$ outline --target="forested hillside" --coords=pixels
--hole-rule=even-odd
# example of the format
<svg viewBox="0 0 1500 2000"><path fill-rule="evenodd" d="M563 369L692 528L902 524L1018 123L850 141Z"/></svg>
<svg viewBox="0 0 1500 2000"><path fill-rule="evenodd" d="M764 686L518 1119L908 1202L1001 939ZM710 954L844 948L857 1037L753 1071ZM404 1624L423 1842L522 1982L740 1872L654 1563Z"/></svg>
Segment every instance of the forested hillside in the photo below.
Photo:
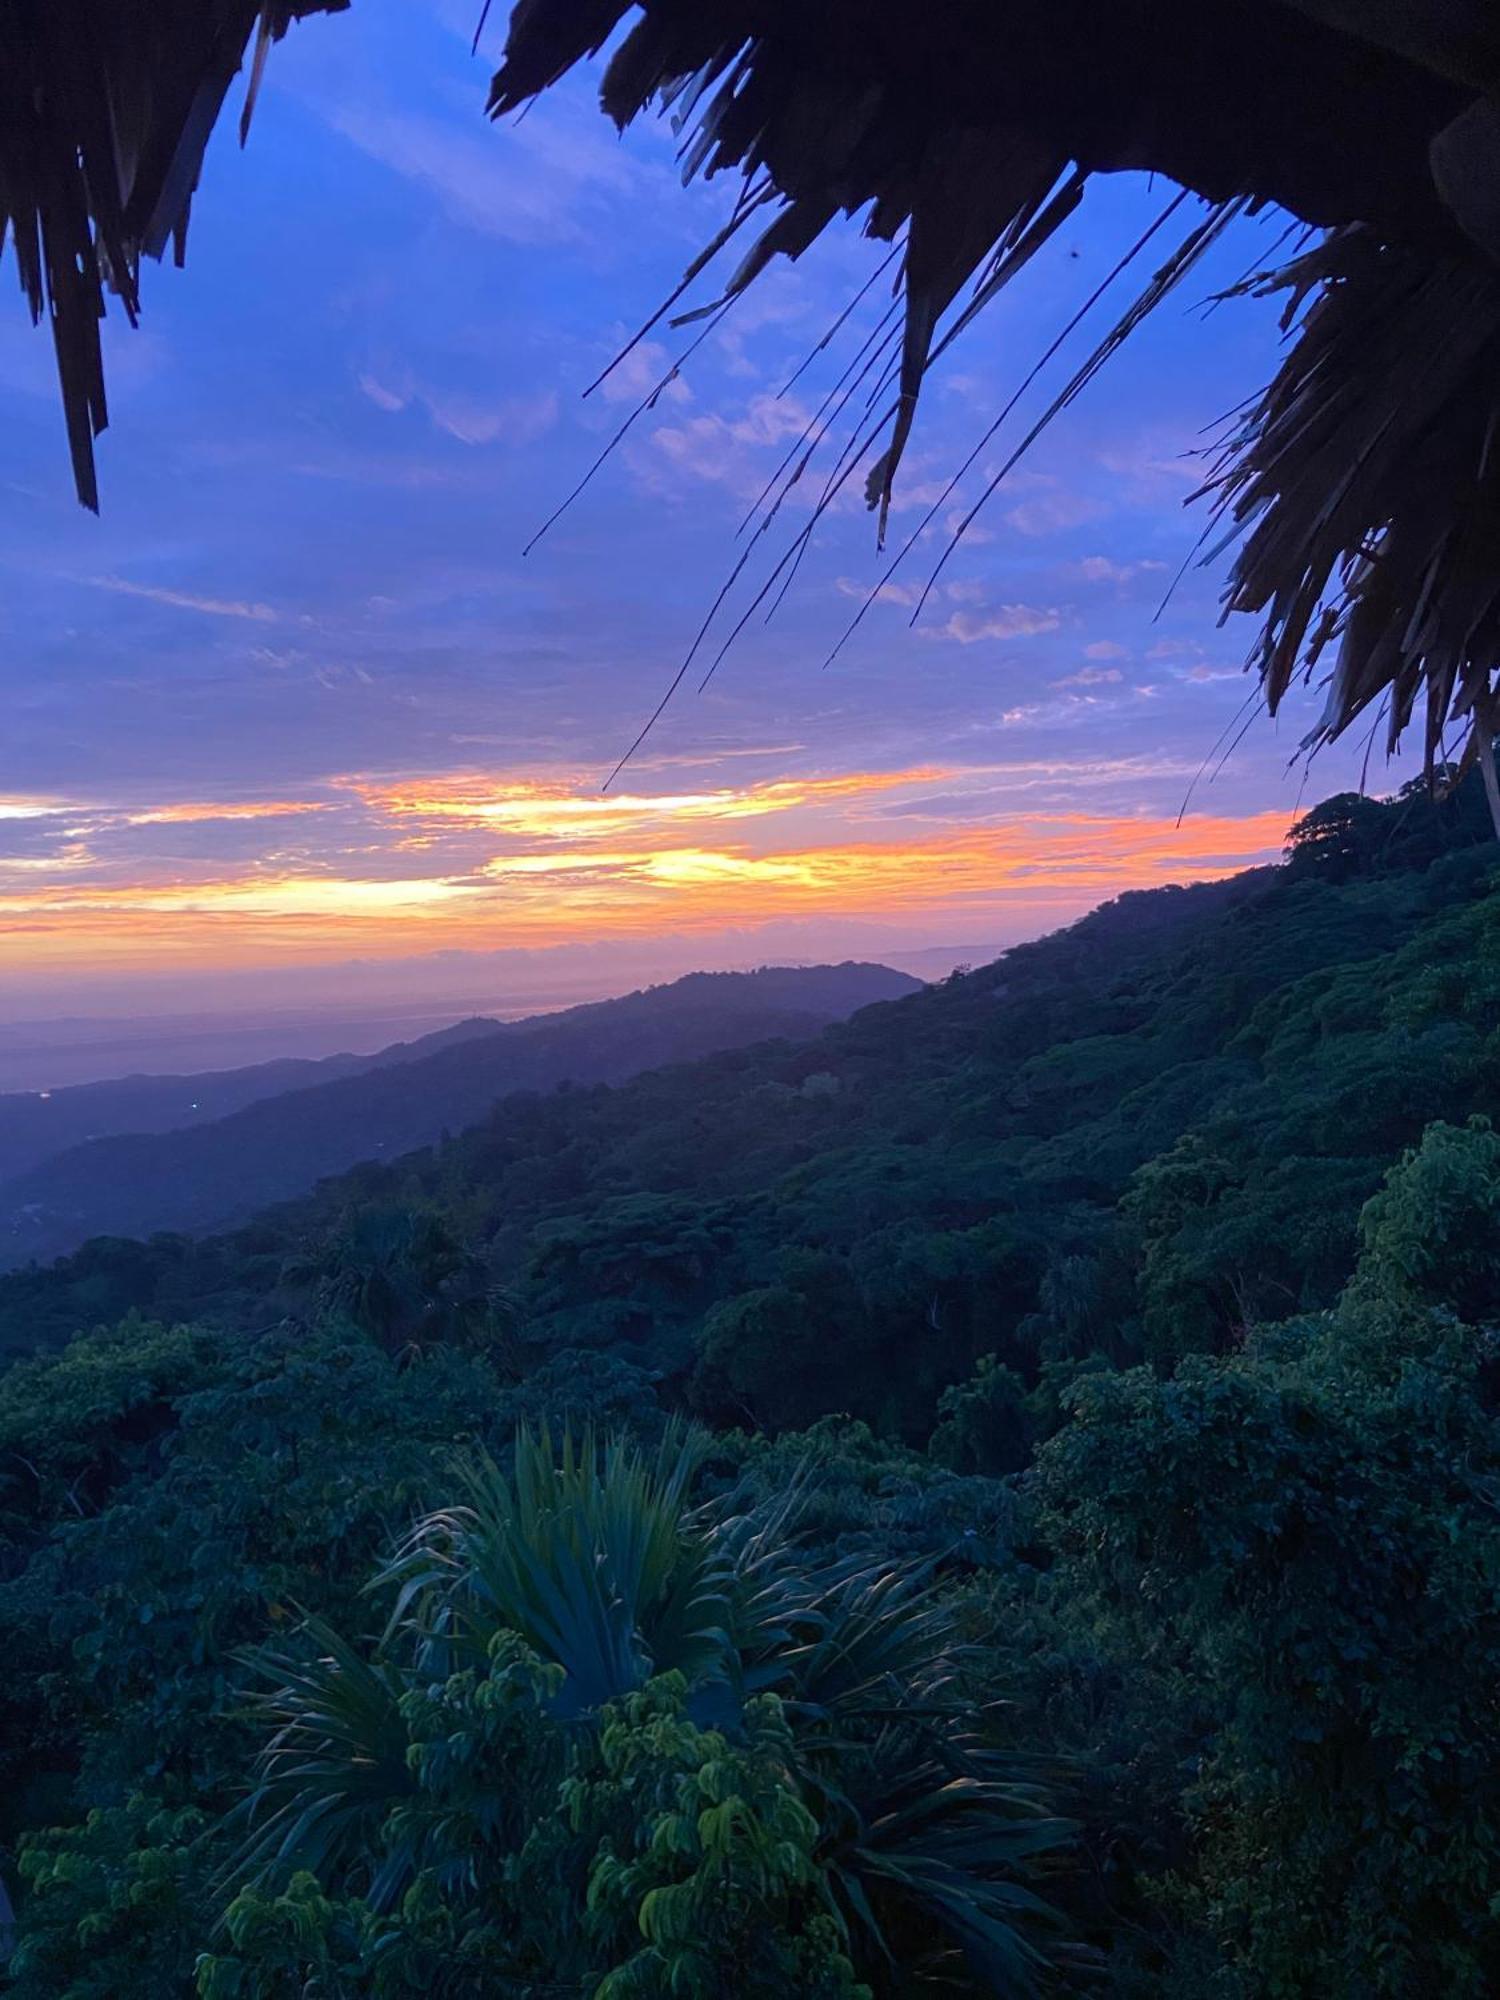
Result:
<svg viewBox="0 0 1500 2000"><path fill-rule="evenodd" d="M57 1154L94 1138L172 1131L224 1118L248 1104L395 1063L419 1060L455 1040L493 1033L502 1023L476 1016L409 1042L395 1043L370 1055L336 1054L318 1058L284 1058L226 1070L165 1074L135 1073L108 1080L54 1088L0 1093L0 1187Z"/></svg>
<svg viewBox="0 0 1500 2000"><path fill-rule="evenodd" d="M1388 807L1339 800L1306 820L1290 866L1210 884L1126 895L1064 931L794 1045L748 1047L641 1076L627 1086L517 1095L437 1148L328 1180L310 1200L265 1213L249 1231L205 1242L97 1243L53 1268L0 1279L0 1348L21 1349L126 1310L257 1320L307 1303L285 1271L369 1261L376 1231L433 1219L517 1301L534 1349L595 1348L651 1367L688 1407L711 1420L781 1428L844 1408L914 1440L927 1434L939 1394L991 1351L1034 1373L1097 1348L1115 1362L1227 1347L1255 1320L1330 1302L1350 1272L1358 1212L1393 1159L1435 1118L1462 1118L1496 1101L1493 850L1472 841L1473 819L1411 800ZM427 1064L390 1080L406 1095L436 1071ZM443 1060L472 1078L473 1044Z"/></svg>
<svg viewBox="0 0 1500 2000"><path fill-rule="evenodd" d="M498 1096L569 1082L616 1081L664 1063L777 1036L802 1037L868 1003L917 990L918 981L889 968L851 963L842 966L765 968L753 973L699 974L612 1000L506 1023L474 1019L364 1059L335 1058L331 1075L314 1063L280 1090L259 1089L254 1070L208 1079L200 1095L190 1079L134 1080L157 1086L149 1101L158 1116L57 1151L0 1182L0 1266L58 1254L92 1235L223 1228L366 1157L392 1157L480 1118ZM63 1124L87 1116L103 1101L113 1111L127 1086L92 1086L19 1106L20 1139L0 1135L0 1161L59 1105ZM170 1115L169 1106L186 1100L187 1114ZM215 1100L223 1108L212 1118L201 1114Z"/></svg>
<svg viewBox="0 0 1500 2000"><path fill-rule="evenodd" d="M1067 931L798 1043L745 1048L604 1087L510 1097L476 1128L401 1161L364 1166L229 1237L108 1244L0 1282L0 1330L12 1349L84 1335L0 1376L0 1626L11 1667L0 1696L0 1870L17 1900L16 2000L448 1995L715 1996L1103 1993L1185 2000L1490 1994L1500 1982L1500 1374L1500 857L1463 797L1441 809L1419 797L1329 801L1296 829L1287 866L1212 885L1123 897Z"/></svg>

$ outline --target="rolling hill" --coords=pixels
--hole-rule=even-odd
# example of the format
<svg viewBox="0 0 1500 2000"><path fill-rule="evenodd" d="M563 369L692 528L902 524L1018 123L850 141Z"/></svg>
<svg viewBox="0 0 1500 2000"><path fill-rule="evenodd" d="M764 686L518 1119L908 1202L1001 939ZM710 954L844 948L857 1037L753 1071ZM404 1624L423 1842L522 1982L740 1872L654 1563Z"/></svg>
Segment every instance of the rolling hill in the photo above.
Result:
<svg viewBox="0 0 1500 2000"><path fill-rule="evenodd" d="M0 1280L0 1348L51 1340L124 1311L257 1322L295 1305L277 1274L334 1242L347 1217L364 1209L436 1214L519 1300L538 1352L587 1348L645 1364L711 1419L783 1426L838 1408L920 1434L944 1389L990 1352L1028 1375L1099 1340L1128 1353L1227 1344L1249 1320L1331 1300L1349 1275L1359 1208L1429 1121L1500 1111L1494 960L1500 928L1494 849L1459 815L1406 801L1332 801L1306 818L1291 864L1216 883L1127 894L1054 936L789 1044L701 1019L695 981L244 1111L221 1127L81 1152L60 1165L88 1168L89 1211L77 1200L64 1225L82 1235L86 1211L119 1236L184 1204L172 1177L202 1173L189 1205L203 1228L260 1187L268 1202L290 1180L277 1145L363 1162L235 1234L196 1244L95 1243L55 1269ZM575 1083L619 1085L535 1094L563 1036ZM414 1152L421 1121L457 1136Z"/></svg>
<svg viewBox="0 0 1500 2000"><path fill-rule="evenodd" d="M613 1000L507 1023L472 1020L369 1059L333 1058L361 1066L315 1083L238 1103L227 1115L169 1130L123 1132L68 1147L0 1183L0 1264L59 1255L90 1236L221 1229L364 1159L392 1158L480 1120L496 1099L520 1090L548 1091L562 1083L615 1082L646 1069L749 1042L808 1036L863 1005L917 991L918 981L887 968L853 963L835 967L769 968L746 974L700 974ZM256 1087L256 1071L211 1078L130 1080L117 1086L89 1086L57 1096L127 1106L133 1091L162 1118L189 1092L192 1112ZM324 1073L323 1064L285 1066Z"/></svg>
<svg viewBox="0 0 1500 2000"><path fill-rule="evenodd" d="M191 1996L221 1941L219 1994L275 1996L345 1971L415 1993L475 1942L454 1992L495 1991L496 1900L473 1906L473 1858L545 1911L558 1867L604 1829L604 1864L568 1892L615 1894L621 1854L676 1868L727 1785L755 1870L784 1827L793 1863L831 1798L830 1852L894 1818L898 1867L1023 1846L1063 1941L1050 1990L1172 1996L1314 1993L1347 2000L1496 1991L1495 1682L1500 1666L1500 1251L1500 849L1442 801L1327 801L1294 829L1289 863L1216 884L1123 896L1066 931L801 1039L745 1044L606 1084L512 1094L451 1140L353 1169L219 1237L99 1238L66 1259L0 1277L0 1352L52 1347L0 1370L0 1862L19 1852L17 1996ZM355 1801L336 1852L225 1897L246 1852L244 1799L283 1746L307 1841ZM814 1678L735 1707L723 1679L724 1636L759 1677L778 1643ZM437 1831L446 1878L373 1910L368 1880ZM754 1989L849 1997L846 1959L809 1984L805 1954ZM640 999L612 1017L613 1043L646 1042ZM248 1665L267 1670L260 1735L243 1696ZM549 1934L519 1972L555 1988ZM710 995L692 983L655 1005L699 1015ZM798 1813L762 1818L766 1785L787 1784ZM1017 1992L1010 1959L963 1992ZM817 1766L795 1765L799 1726L817 1730ZM986 1732L941 1748L946 1716ZM644 1800L673 1837L632 1822ZM991 1770L998 1811L976 1834Z"/></svg>
<svg viewBox="0 0 1500 2000"><path fill-rule="evenodd" d="M472 1017L422 1037L396 1043L370 1054L339 1053L320 1058L283 1058L223 1070L174 1074L133 1073L112 1079L45 1089L0 1093L0 1187L69 1149L115 1135L159 1133L210 1124L258 1101L395 1064L416 1061L457 1041L493 1032L503 1024L484 1017Z"/></svg>

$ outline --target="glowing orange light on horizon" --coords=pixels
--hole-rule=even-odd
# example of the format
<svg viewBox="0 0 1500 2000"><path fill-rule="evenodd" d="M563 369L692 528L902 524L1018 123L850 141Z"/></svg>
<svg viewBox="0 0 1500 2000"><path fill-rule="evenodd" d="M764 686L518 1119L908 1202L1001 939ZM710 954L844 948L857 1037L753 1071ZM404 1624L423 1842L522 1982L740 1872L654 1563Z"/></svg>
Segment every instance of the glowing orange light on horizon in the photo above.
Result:
<svg viewBox="0 0 1500 2000"><path fill-rule="evenodd" d="M619 842L495 857L471 874L373 878L286 870L199 882L103 884L16 877L0 891L0 925L10 966L70 965L233 966L273 957L317 963L374 951L390 956L444 949L484 950L609 939L651 940L669 929L687 933L807 917L941 921L1032 909L1054 919L1124 890L1226 875L1280 851L1285 814L1275 812L1188 820L1058 813L889 842L835 842L762 854L728 841L702 845Z"/></svg>

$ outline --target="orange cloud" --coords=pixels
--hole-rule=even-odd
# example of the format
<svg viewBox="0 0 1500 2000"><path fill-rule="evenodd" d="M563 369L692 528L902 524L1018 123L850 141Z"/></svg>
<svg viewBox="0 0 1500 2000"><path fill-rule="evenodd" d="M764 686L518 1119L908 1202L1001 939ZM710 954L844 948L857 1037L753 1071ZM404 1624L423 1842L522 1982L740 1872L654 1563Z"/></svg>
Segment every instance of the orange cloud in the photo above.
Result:
<svg viewBox="0 0 1500 2000"><path fill-rule="evenodd" d="M93 886L73 882L0 888L0 927L12 965L231 967L276 958L314 963L374 951L390 956L446 948L475 950L700 931L806 916L940 923L962 918L966 926L1019 911L1053 922L1127 889L1222 876L1278 853L1286 825L1280 811L1188 820L1061 813L889 842L842 842L759 854L726 839L711 844L595 843L496 857L471 875L373 879L287 871L197 882Z"/></svg>
<svg viewBox="0 0 1500 2000"><path fill-rule="evenodd" d="M447 822L524 836L569 840L610 838L645 826L762 817L810 806L827 806L950 778L955 774L937 767L914 767L893 772L853 773L675 794L599 793L563 785L525 782L475 775L418 783L387 785L357 778L349 783L369 807L396 818Z"/></svg>
<svg viewBox="0 0 1500 2000"><path fill-rule="evenodd" d="M57 800L10 794L0 794L0 820L43 818L65 812L70 809L67 803Z"/></svg>
<svg viewBox="0 0 1500 2000"><path fill-rule="evenodd" d="M249 821L287 817L328 811L328 802L275 800L252 802L187 802L162 805L128 814L128 824L135 825L198 823L217 821Z"/></svg>

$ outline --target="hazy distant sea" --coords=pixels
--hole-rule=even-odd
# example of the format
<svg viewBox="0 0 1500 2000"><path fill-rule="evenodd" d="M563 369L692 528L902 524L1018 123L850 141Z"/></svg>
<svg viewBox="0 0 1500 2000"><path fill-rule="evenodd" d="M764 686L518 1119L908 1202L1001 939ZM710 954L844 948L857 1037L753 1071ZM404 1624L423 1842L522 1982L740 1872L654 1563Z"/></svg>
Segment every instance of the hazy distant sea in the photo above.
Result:
<svg viewBox="0 0 1500 2000"><path fill-rule="evenodd" d="M389 1007L362 1017L344 1009L320 1013L194 1014L152 1017L82 1017L0 1023L0 1093L47 1089L138 1074L183 1074L240 1067L284 1057L315 1058L341 1053L366 1054L434 1031L477 1013L501 1020L548 1011L571 1002L572 995L550 1001L530 996L523 1005L497 1005L492 998L458 999L444 1005L428 1001L407 1011Z"/></svg>
<svg viewBox="0 0 1500 2000"><path fill-rule="evenodd" d="M318 1058L336 1054L365 1055L477 1015L505 1021L615 996L699 968L691 945L678 945L679 963L647 967L605 953L557 952L540 978L533 964L512 984L501 971L495 983L508 997L471 989L453 998L427 990L402 994L397 990L406 967L371 963L363 982L381 1003L365 1011L349 991L319 994L311 1004L168 1011L172 1004L158 983L163 1009L48 1015L11 1003L19 1018L8 1020L0 998L0 1093L51 1089L139 1074L171 1075L228 1069L284 1058ZM981 963L995 955L994 945L896 949L877 937L873 949L830 951L829 958L862 956L928 980L942 978L960 962ZM748 970L759 964L814 964L822 961L804 952L736 956L711 952L703 969ZM513 953L514 960L542 956Z"/></svg>

